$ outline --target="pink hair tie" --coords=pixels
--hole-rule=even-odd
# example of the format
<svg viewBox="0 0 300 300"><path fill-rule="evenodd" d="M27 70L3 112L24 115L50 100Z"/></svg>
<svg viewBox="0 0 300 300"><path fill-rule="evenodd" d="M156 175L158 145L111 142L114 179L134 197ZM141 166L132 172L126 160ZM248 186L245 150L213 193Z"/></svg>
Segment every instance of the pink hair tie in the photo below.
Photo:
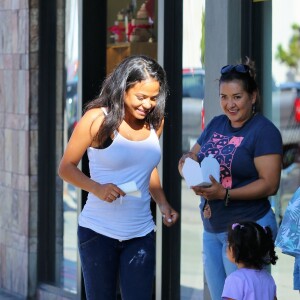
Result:
<svg viewBox="0 0 300 300"><path fill-rule="evenodd" d="M245 225L240 225L239 223L235 223L233 224L232 225L232 230L233 230L238 226L241 228L245 227L243 226Z"/></svg>
<svg viewBox="0 0 300 300"><path fill-rule="evenodd" d="M232 224L232 230L234 230L237 226L241 226L240 225L239 223L236 223Z"/></svg>

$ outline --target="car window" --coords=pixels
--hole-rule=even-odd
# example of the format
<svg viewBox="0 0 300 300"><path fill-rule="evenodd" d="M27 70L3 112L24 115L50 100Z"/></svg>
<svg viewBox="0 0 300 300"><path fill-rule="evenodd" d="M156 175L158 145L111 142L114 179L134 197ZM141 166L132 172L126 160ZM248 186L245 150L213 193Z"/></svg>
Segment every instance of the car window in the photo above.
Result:
<svg viewBox="0 0 300 300"><path fill-rule="evenodd" d="M205 70L197 68L192 69L183 69L182 72L182 134L182 149L183 153L188 152L195 143L196 143L197 139L201 133L204 126L204 112L203 107L204 97L205 75Z"/></svg>
<svg viewBox="0 0 300 300"><path fill-rule="evenodd" d="M204 74L193 73L189 73L187 74L183 74L183 97L197 98L202 99L204 98Z"/></svg>

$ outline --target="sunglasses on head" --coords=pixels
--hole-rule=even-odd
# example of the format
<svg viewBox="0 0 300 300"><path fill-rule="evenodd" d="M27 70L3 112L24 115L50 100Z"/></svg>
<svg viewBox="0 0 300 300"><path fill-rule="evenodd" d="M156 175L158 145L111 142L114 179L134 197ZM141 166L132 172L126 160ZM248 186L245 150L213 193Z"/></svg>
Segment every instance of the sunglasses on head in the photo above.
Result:
<svg viewBox="0 0 300 300"><path fill-rule="evenodd" d="M221 70L221 75L226 74L232 71L235 71L239 73L245 74L249 72L249 66L247 65L241 64L237 64L239 65L227 65L222 67Z"/></svg>

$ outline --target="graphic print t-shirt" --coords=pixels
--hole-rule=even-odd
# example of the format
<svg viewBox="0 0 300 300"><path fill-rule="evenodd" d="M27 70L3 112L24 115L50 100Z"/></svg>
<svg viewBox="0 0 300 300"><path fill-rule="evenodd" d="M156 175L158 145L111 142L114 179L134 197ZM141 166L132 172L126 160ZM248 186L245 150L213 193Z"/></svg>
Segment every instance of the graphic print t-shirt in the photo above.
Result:
<svg viewBox="0 0 300 300"><path fill-rule="evenodd" d="M217 159L220 165L220 181L225 188L232 189L246 185L258 179L258 174L254 164L254 158L269 154L282 154L282 139L279 131L274 124L262 115L258 114L249 119L241 128L233 128L230 124L229 120L226 115L215 116L205 129L197 141L201 147L198 157L200 163L206 157L211 154ZM204 219L202 215L205 230L212 232L225 232L229 223L235 219L256 221L265 215L270 208L270 204L267 198L250 201L237 200L231 201L229 206L225 207L223 199L210 201L210 205L212 212L212 216L208 219ZM203 198L200 207L203 208Z"/></svg>

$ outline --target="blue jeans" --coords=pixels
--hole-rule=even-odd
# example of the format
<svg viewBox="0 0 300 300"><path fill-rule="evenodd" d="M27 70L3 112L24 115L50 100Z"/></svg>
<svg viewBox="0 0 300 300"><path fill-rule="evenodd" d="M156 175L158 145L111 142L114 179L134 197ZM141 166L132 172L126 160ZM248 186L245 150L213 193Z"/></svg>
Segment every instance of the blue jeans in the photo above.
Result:
<svg viewBox="0 0 300 300"><path fill-rule="evenodd" d="M203 258L204 270L208 286L212 300L221 300L221 297L226 277L231 273L237 269L236 265L230 262L226 256L227 238L227 232L217 233L211 233L204 230L203 237ZM262 218L256 221L256 222L262 226L269 226L273 233L273 238L275 239L277 232L277 225L274 212L270 208L270 211Z"/></svg>
<svg viewBox="0 0 300 300"><path fill-rule="evenodd" d="M155 262L155 240L153 231L145 236L124 241L121 241L104 236L84 227L78 226L78 235L79 251L82 267L86 296L88 300L116 300L117 284L119 283L123 300L130 300L143 299L147 300L152 298Z"/></svg>

